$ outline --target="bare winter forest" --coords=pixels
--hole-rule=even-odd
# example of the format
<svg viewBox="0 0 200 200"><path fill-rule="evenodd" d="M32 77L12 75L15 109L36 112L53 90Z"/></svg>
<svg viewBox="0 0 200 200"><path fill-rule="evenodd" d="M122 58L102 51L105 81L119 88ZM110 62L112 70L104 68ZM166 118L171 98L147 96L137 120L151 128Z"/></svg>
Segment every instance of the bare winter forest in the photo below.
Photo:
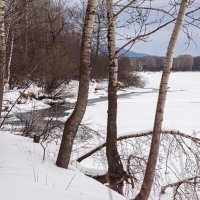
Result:
<svg viewBox="0 0 200 200"><path fill-rule="evenodd" d="M118 0L0 0L0 158L0 200L62 200L66 199L75 200L120 200L124 199L137 200L200 200L200 127L198 122L200 115L199 111L200 107L200 57L191 48L199 49L200 15L200 0L194 0ZM152 41L164 41L165 45L161 44L155 47L157 54L153 51L145 52ZM138 44L142 44L143 52L137 51ZM186 50L177 52L182 44ZM165 55L160 54L164 51Z"/></svg>

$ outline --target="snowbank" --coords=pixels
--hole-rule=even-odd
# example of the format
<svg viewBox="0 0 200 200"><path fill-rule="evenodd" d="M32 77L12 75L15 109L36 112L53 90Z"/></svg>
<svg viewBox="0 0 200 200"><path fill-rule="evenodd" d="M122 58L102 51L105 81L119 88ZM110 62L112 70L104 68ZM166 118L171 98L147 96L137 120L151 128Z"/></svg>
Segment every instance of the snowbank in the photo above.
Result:
<svg viewBox="0 0 200 200"><path fill-rule="evenodd" d="M67 170L54 166L54 160L48 159L44 163L42 160L42 149L40 145L33 143L31 139L1 132L0 137L0 199L5 200L67 200L65 199L72 200L125 200L125 198L107 188L107 187L88 177L81 173L78 169L72 168Z"/></svg>

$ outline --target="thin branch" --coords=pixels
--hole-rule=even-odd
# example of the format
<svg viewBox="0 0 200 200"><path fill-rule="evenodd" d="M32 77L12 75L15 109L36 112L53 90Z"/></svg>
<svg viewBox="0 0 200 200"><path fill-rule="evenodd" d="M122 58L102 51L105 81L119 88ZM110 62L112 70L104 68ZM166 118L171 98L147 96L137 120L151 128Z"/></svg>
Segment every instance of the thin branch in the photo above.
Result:
<svg viewBox="0 0 200 200"><path fill-rule="evenodd" d="M136 2L136 0L133 0L130 2L124 6L122 6L124 7L120 9L114 16L115 18L120 14L126 9L132 5L132 4Z"/></svg>
<svg viewBox="0 0 200 200"><path fill-rule="evenodd" d="M176 131L164 130L163 129L162 134L167 134L175 136L180 136L184 138L192 140L193 142L197 142L200 143L200 139L187 134L182 132ZM127 134L119 137L118 136L117 141L120 141L132 138L136 138L149 136L152 135L152 131L147 131L149 132L137 133ZM104 143L103 143L90 151L77 159L78 162L80 162L85 159L97 152L106 146L106 142Z"/></svg>
<svg viewBox="0 0 200 200"><path fill-rule="evenodd" d="M161 29L167 26L177 20L176 19L176 18L173 19L161 25L155 29L147 33L140 35L139 35L136 37L130 40L117 50L115 54L116 55L120 53L120 51L129 45L133 43L133 44L137 42L136 41L143 39L146 37L151 35ZM186 17L187 16L199 10L200 10L200 7L197 7L197 8L191 11L186 13Z"/></svg>
<svg viewBox="0 0 200 200"><path fill-rule="evenodd" d="M193 177L192 177L178 181L174 183L168 184L162 187L161 192L161 194L164 194L166 189L170 187L176 187L181 185L182 184L186 183L190 183L190 181L194 181L194 183L197 183L197 181L195 180L200 179L200 176L195 176ZM199 181L198 182L199 184Z"/></svg>

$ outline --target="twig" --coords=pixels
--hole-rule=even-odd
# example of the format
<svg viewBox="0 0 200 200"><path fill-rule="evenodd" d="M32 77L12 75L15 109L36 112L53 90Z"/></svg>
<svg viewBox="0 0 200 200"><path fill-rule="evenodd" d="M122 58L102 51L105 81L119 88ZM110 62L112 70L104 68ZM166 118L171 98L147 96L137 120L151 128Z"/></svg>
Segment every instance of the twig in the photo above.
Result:
<svg viewBox="0 0 200 200"><path fill-rule="evenodd" d="M163 130L162 133L163 134L167 134L175 136L179 136L192 140L193 142L197 142L200 143L200 139L189 135L185 133L178 131ZM117 141L126 140L126 139L135 138L150 136L152 135L152 131L147 131L149 132L138 133L134 133L121 136L117 138ZM87 153L78 158L77 161L80 162L85 159L92 155L106 146L106 142L105 142L101 144Z"/></svg>

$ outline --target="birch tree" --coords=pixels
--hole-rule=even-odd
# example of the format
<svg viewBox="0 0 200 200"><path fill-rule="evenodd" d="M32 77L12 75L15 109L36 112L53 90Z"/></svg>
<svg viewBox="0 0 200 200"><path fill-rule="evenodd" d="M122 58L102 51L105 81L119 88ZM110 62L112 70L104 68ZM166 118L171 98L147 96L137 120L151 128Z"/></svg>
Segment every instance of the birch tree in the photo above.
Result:
<svg viewBox="0 0 200 200"><path fill-rule="evenodd" d="M65 124L64 130L57 160L56 164L60 167L65 168L67 168L70 160L72 149L72 148L77 131L81 121L84 115L87 104L89 85L90 76L91 68L90 62L91 48L92 35L95 16L95 13L97 5L97 1L95 0L88 0L87 8L85 16L85 20L82 35L81 50L80 67L79 88L77 102L74 110L71 115L68 119Z"/></svg>
<svg viewBox="0 0 200 200"><path fill-rule="evenodd" d="M11 85L10 81L11 77L11 65L13 54L14 40L14 34L12 30L11 35L11 41L10 50L8 62L7 67L7 82L9 86L10 90L11 89Z"/></svg>
<svg viewBox="0 0 200 200"><path fill-rule="evenodd" d="M6 57L5 59L6 53L5 36L5 32L4 19L5 3L5 1L4 0L0 0L0 113L1 115L2 105L3 97L4 81L4 75L5 67Z"/></svg>
<svg viewBox="0 0 200 200"><path fill-rule="evenodd" d="M115 35L115 20L113 6L113 0L107 0L107 9L108 31L108 42L109 64L109 74L108 97L108 111L107 128L106 151L107 158L108 162L108 179L110 187L116 191L117 191L122 194L123 192L123 178L125 171L124 173L123 167L117 148L117 90L118 82L117 78L118 74L118 60L115 53L116 52Z"/></svg>
<svg viewBox="0 0 200 200"><path fill-rule="evenodd" d="M160 86L158 99L155 117L153 130L153 134L152 138L150 151L143 182L141 189L135 200L147 200L149 197L153 183L156 165L159 151L161 131L164 113L165 104L166 100L167 90L169 78L172 69L173 55L174 51L183 22L188 4L188 0L182 0L180 6L179 12L176 21L171 37L169 43L165 59L164 60L164 64L162 76Z"/></svg>

